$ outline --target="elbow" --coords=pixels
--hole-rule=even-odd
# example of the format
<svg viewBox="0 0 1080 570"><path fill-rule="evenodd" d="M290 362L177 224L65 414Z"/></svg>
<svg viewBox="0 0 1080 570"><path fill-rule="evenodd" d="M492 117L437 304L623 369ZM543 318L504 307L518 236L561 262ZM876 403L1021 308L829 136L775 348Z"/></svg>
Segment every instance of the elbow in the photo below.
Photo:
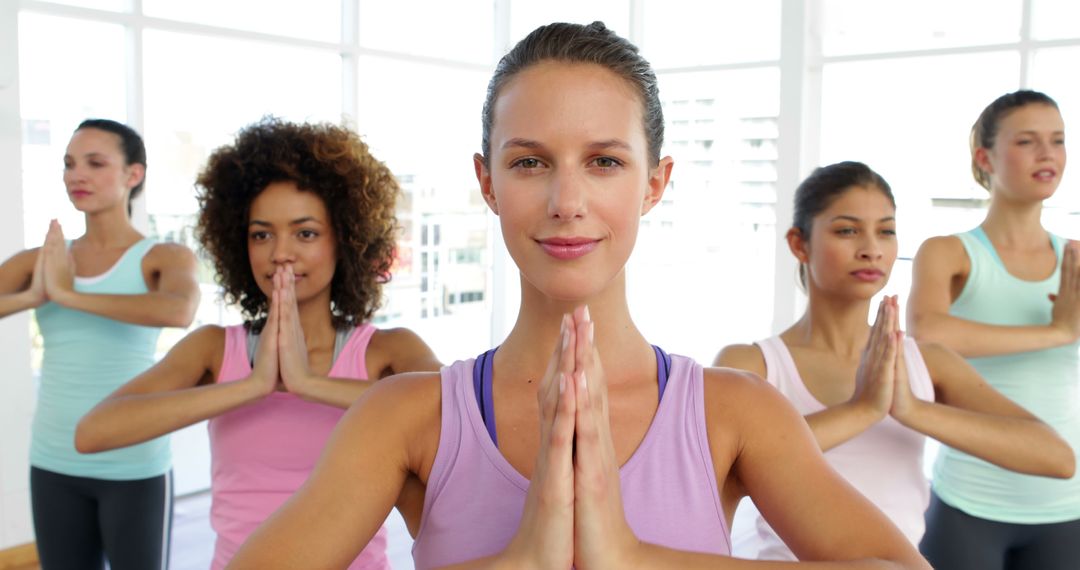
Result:
<svg viewBox="0 0 1080 570"><path fill-rule="evenodd" d="M1071 447L1063 441L1059 441L1059 444L1062 449L1059 453L1053 454L1057 460L1054 463L1052 472L1048 476L1061 479L1071 479L1076 473L1076 459L1075 454Z"/></svg>
<svg viewBox="0 0 1080 570"><path fill-rule="evenodd" d="M108 449L97 435L92 423L85 418L78 423L75 433L75 450L82 454L90 454L102 452Z"/></svg>

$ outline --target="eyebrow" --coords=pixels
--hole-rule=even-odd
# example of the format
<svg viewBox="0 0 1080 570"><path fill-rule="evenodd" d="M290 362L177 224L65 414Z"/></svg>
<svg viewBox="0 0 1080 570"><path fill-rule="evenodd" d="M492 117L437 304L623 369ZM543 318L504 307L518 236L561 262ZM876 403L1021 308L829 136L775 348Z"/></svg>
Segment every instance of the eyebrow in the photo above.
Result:
<svg viewBox="0 0 1080 570"><path fill-rule="evenodd" d="M861 222L862 219L854 216L841 214L834 217L829 222L834 222L839 220L843 220L857 222ZM881 218L877 222L882 222L895 221L895 216L889 216Z"/></svg>
<svg viewBox="0 0 1080 570"><path fill-rule="evenodd" d="M1036 135L1040 134L1040 131L1034 130L1028 130L1018 131L1016 134L1017 136L1022 135ZM1051 135L1064 135L1065 133L1063 130L1051 131Z"/></svg>
<svg viewBox="0 0 1080 570"><path fill-rule="evenodd" d="M108 156L103 153L94 151L92 152L86 153L82 156L89 158L99 158ZM66 159L70 158L74 158L72 154L65 153L64 158Z"/></svg>
<svg viewBox="0 0 1080 570"><path fill-rule="evenodd" d="M306 216L301 218L295 219L288 223L293 226L309 222L313 222L322 225L326 224L312 216ZM248 226L265 226L269 227L274 225L270 222L259 220L251 220Z"/></svg>
<svg viewBox="0 0 1080 570"><path fill-rule="evenodd" d="M632 147L627 143L619 139L611 139L593 142L588 144L587 148L594 150L603 150L612 148L616 148L628 151L633 151ZM530 149L539 149L544 148L543 144L536 140L521 138L513 138L506 141L500 148L505 149L514 147Z"/></svg>

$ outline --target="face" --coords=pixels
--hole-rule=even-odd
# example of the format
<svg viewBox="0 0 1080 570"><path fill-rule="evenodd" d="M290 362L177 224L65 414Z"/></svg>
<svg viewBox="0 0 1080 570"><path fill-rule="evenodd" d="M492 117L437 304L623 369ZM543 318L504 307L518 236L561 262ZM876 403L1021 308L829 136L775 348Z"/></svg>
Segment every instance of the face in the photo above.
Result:
<svg viewBox="0 0 1080 570"><path fill-rule="evenodd" d="M301 303L324 297L329 305L330 287L336 265L336 243L331 221L323 200L313 192L300 191L293 181L272 182L252 201L248 226L248 251L252 272L261 291L269 297L273 289L272 277L278 266L290 264L294 269L297 300Z"/></svg>
<svg viewBox="0 0 1080 570"><path fill-rule="evenodd" d="M614 73L598 65L542 62L517 74L503 86L494 107L489 164L485 166L479 155L474 159L484 199L500 218L505 243L526 281L553 299L579 301L596 295L620 276L636 240L639 218L660 200L671 170L671 158L664 158L657 167L650 164L642 117L642 101L631 85Z"/></svg>
<svg viewBox="0 0 1080 570"><path fill-rule="evenodd" d="M121 146L122 142L119 135L94 128L85 128L74 132L64 156L64 181L69 198L77 210L89 213L120 207L126 210L128 197L132 188L140 183L145 171L142 164L127 165Z"/></svg>
<svg viewBox="0 0 1080 570"><path fill-rule="evenodd" d="M976 160L982 169L990 174L993 192L1011 200L1020 201L1044 200L1053 195L1059 185L1066 163L1064 124L1059 111L1050 105L1040 104L1029 104L1012 111L1000 120L999 127L992 149L976 149Z"/></svg>
<svg viewBox="0 0 1080 570"><path fill-rule="evenodd" d="M809 240L803 240L796 229L789 233L789 244L794 254L807 267L807 286L810 291L845 294L868 299L882 289L887 282L898 251L895 222L895 209L883 192L876 188L856 186L845 191L825 210L813 218Z"/></svg>

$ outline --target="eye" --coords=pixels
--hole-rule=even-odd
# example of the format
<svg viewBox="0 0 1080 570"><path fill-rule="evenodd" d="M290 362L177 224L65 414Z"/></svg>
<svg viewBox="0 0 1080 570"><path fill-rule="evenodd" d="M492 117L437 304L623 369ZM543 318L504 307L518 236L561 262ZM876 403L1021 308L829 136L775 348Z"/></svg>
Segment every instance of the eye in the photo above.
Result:
<svg viewBox="0 0 1080 570"><path fill-rule="evenodd" d="M518 168L527 170L538 169L542 164L537 158L531 157L524 157L511 163L511 168Z"/></svg>
<svg viewBox="0 0 1080 570"><path fill-rule="evenodd" d="M896 230L894 229L884 229L880 231L883 235L895 237L896 235Z"/></svg>
<svg viewBox="0 0 1080 570"><path fill-rule="evenodd" d="M596 158L594 162L598 167L606 169L623 165L621 162L614 158L606 156Z"/></svg>
<svg viewBox="0 0 1080 570"><path fill-rule="evenodd" d="M308 241L315 239L319 236L318 232L308 229L301 229L297 235L302 239Z"/></svg>
<svg viewBox="0 0 1080 570"><path fill-rule="evenodd" d="M837 235L844 236L856 235L856 230L851 227L841 227L843 228L838 228L835 232Z"/></svg>
<svg viewBox="0 0 1080 570"><path fill-rule="evenodd" d="M249 234L249 240L256 242L260 242L269 239L269 232L263 231L254 231Z"/></svg>

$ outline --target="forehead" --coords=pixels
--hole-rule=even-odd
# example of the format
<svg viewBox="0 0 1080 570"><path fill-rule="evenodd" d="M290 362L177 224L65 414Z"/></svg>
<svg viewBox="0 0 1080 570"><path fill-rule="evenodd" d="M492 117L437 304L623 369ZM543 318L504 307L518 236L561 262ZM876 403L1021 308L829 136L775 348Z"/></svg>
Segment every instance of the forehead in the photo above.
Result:
<svg viewBox="0 0 1080 570"><path fill-rule="evenodd" d="M831 203L819 216L828 219L842 215L854 217L869 221L894 216L895 208L883 191L875 186L851 186L835 197Z"/></svg>
<svg viewBox="0 0 1080 570"><path fill-rule="evenodd" d="M84 128L74 132L69 142L68 147L69 154L97 153L102 154L108 153L115 154L120 154L122 141L120 135L94 128Z"/></svg>
<svg viewBox="0 0 1080 570"><path fill-rule="evenodd" d="M999 132L1003 134L1009 134L1026 131L1049 132L1055 132L1064 131L1064 122L1058 109L1050 105L1038 103L1033 103L1015 109L1008 113L999 122Z"/></svg>
<svg viewBox="0 0 1080 570"><path fill-rule="evenodd" d="M595 64L546 61L529 67L513 76L500 90L493 112L492 146L496 151L503 140L520 137L545 142L562 139L585 139L590 141L619 138L633 145L642 143L645 139L642 100L630 82L605 67Z"/></svg>
<svg viewBox="0 0 1080 570"><path fill-rule="evenodd" d="M271 183L255 197L251 204L249 218L265 221L271 221L292 220L307 217L312 217L324 222L328 216L328 211L322 198L314 192L300 190L294 181L281 181Z"/></svg>

